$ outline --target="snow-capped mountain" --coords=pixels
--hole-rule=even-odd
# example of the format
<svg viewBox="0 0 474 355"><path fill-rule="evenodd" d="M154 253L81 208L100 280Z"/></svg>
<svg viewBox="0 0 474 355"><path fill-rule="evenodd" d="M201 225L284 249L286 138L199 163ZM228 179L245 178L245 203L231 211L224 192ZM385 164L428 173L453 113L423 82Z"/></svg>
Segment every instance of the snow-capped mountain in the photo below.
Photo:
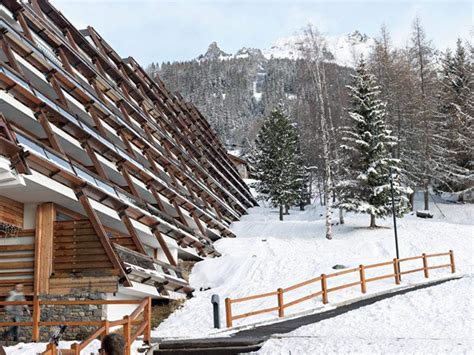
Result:
<svg viewBox="0 0 474 355"><path fill-rule="evenodd" d="M356 31L349 34L343 35L327 36L325 43L327 51L326 60L342 66L353 67L360 56L367 57L371 48L374 44L374 40L366 35ZM283 58L296 59L301 58L300 48L302 43L302 37L295 35L277 39L270 48L262 51L266 59L275 58Z"/></svg>
<svg viewBox="0 0 474 355"><path fill-rule="evenodd" d="M297 59L301 58L300 48L302 43L302 38L296 34L292 36L284 37L275 40L269 48L260 50L261 49L243 47L234 54L229 54L220 49L216 42L211 43L206 53L196 58L199 60L225 60L235 58L262 57L266 59L280 59L284 58L291 59ZM374 40L366 35L356 31L352 33L343 35L327 36L325 43L327 51L326 60L347 67L353 67L360 56L367 57L371 48L374 44Z"/></svg>

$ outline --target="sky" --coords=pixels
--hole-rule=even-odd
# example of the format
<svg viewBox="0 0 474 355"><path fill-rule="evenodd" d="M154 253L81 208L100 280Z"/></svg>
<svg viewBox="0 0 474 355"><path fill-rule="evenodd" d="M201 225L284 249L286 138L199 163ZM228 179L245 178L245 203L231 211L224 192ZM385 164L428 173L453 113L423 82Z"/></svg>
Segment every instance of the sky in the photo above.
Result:
<svg viewBox="0 0 474 355"><path fill-rule="evenodd" d="M234 53L242 47L269 48L276 39L296 34L310 22L326 35L343 35L356 30L376 38L383 23L388 28L394 45L403 46L410 42L411 24L416 16L420 17L428 37L439 50L454 46L457 38L472 39L473 31L473 2L465 0L398 1L394 0L346 1L254 0L106 0L49 0L80 29L90 25L123 57L132 56L145 66L153 62L190 60L205 52L209 44L215 40L225 52Z"/></svg>

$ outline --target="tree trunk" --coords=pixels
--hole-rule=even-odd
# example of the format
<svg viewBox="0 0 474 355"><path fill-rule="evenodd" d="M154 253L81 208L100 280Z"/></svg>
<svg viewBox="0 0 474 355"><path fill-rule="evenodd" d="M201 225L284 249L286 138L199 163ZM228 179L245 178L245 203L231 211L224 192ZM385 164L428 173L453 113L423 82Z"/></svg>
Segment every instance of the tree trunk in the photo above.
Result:
<svg viewBox="0 0 474 355"><path fill-rule="evenodd" d="M323 203L323 197L322 193L321 184L320 178L318 175L318 188L319 196L320 204L321 206L325 205Z"/></svg>
<svg viewBox="0 0 474 355"><path fill-rule="evenodd" d="M409 197L409 201L411 206L411 210L414 211L415 209L414 198L415 200L415 192L414 192L410 194Z"/></svg>
<svg viewBox="0 0 474 355"><path fill-rule="evenodd" d="M374 214L371 214L370 217L370 228L375 228L376 226L376 219Z"/></svg>
<svg viewBox="0 0 474 355"><path fill-rule="evenodd" d="M343 208L339 208L339 221L342 226L344 223L344 212Z"/></svg>
<svg viewBox="0 0 474 355"><path fill-rule="evenodd" d="M284 205L280 204L279 209L279 220L282 221L283 221L283 206Z"/></svg>
<svg viewBox="0 0 474 355"><path fill-rule="evenodd" d="M424 208L425 210L429 210L429 193L428 186L425 186L424 197Z"/></svg>
<svg viewBox="0 0 474 355"><path fill-rule="evenodd" d="M298 207L300 207L300 211L304 211L305 209L305 201L303 201L303 198L300 202L300 206Z"/></svg>

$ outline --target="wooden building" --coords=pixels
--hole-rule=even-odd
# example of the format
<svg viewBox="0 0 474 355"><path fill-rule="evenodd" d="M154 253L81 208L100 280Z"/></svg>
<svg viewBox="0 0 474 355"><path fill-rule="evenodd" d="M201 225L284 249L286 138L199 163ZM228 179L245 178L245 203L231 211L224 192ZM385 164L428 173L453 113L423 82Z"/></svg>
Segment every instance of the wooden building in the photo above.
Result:
<svg viewBox="0 0 474 355"><path fill-rule="evenodd" d="M23 282L27 294L43 296L84 294L98 292L117 298L137 297L180 298L192 291L179 269L179 261L219 256L212 243L219 238L234 236L228 224L239 219L255 202L215 133L195 106L169 91L158 78L153 81L132 57L123 58L91 27L78 30L48 0L1 0L0 12L0 298L15 284Z"/></svg>

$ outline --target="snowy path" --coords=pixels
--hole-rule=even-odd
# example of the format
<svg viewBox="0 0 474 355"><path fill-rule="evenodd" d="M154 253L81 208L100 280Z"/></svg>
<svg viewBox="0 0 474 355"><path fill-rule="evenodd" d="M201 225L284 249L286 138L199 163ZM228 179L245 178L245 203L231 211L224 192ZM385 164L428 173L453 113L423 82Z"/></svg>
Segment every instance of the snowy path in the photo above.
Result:
<svg viewBox="0 0 474 355"><path fill-rule="evenodd" d="M319 206L303 212L293 210L284 222L279 222L277 211L265 208L254 208L239 222L233 224L232 228L238 237L234 239L224 239L217 242L217 248L224 256L197 263L191 275L191 285L197 290L195 297L186 302L183 308L175 312L152 333L154 337L170 338L217 336L212 328L212 308L210 300L212 294L219 294L222 300L226 297L236 298L274 290L278 287L285 287L321 274L333 272L332 266L340 263L349 267L389 260L394 257L394 242L391 220L377 222L386 228L371 230L366 228L370 220L364 215L347 215L345 225L334 227L334 239L329 241L324 238L324 223ZM474 205L439 204L446 216L442 217L434 207L435 217L431 221L409 216L398 220L401 257L454 250L457 268L460 273L473 273L473 227ZM234 314L276 305L276 300L265 299L238 305ZM330 294L329 304L361 296L360 290L355 287ZM395 287L392 279L368 284L368 294ZM236 321L236 326L277 318L276 314L269 313ZM300 304L290 310L294 313L322 306L320 298ZM424 280L422 274L416 273L403 278L404 285ZM449 270L433 270L431 277L448 276ZM309 287L293 297L309 294L313 290ZM341 277L340 283L351 281ZM319 291L319 284L314 291ZM292 299L289 294L288 301Z"/></svg>

